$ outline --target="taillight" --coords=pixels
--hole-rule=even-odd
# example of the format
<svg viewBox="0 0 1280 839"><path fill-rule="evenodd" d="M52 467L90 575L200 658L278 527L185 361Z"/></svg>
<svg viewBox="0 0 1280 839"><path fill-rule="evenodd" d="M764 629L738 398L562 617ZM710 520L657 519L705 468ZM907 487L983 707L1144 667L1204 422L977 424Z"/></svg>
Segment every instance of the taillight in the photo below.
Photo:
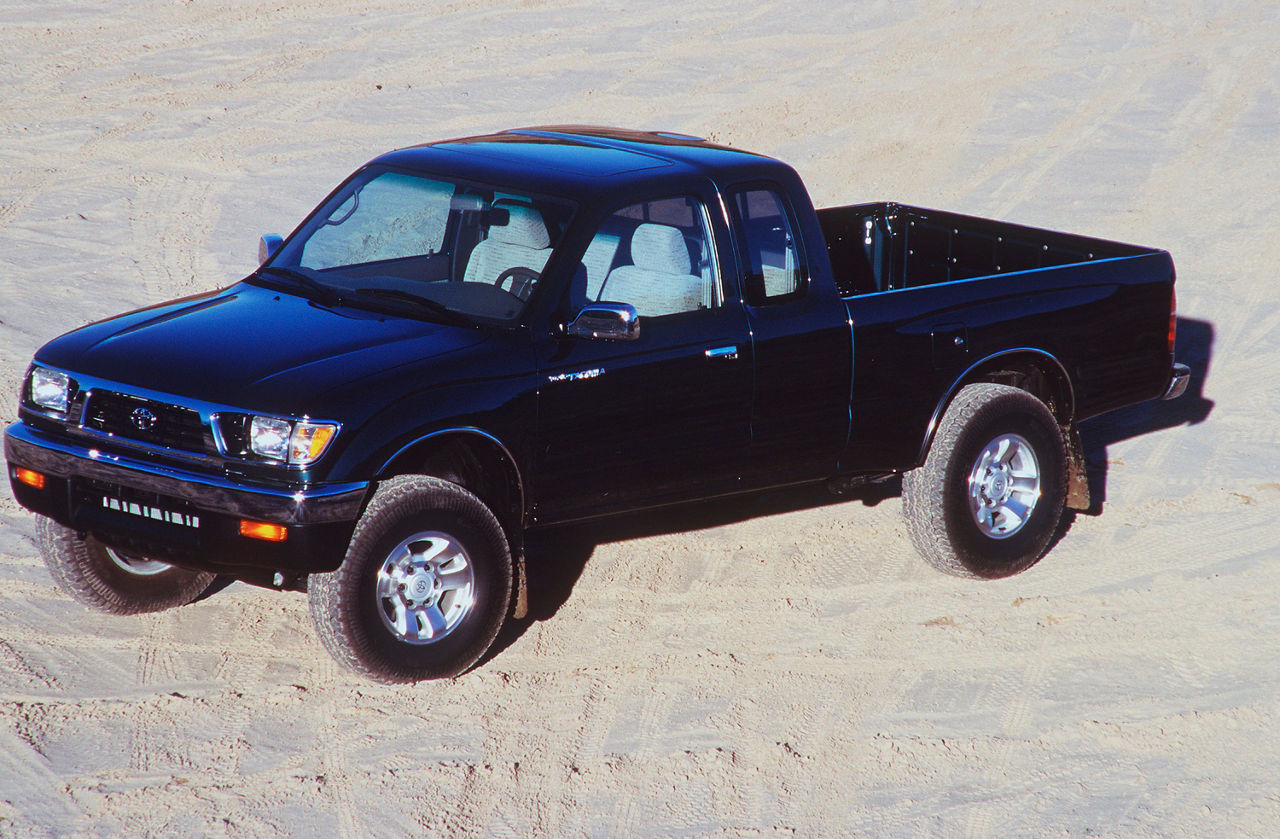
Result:
<svg viewBox="0 0 1280 839"><path fill-rule="evenodd" d="M1176 290L1171 290L1171 297L1170 312L1168 332L1168 349L1171 354L1174 352L1176 337L1177 311Z"/></svg>

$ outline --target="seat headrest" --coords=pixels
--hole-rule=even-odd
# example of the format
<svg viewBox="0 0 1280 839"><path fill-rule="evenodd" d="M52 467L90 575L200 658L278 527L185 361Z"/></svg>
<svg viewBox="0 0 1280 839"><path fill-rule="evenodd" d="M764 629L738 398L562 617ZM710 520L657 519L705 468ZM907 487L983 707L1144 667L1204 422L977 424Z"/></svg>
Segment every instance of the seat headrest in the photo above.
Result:
<svg viewBox="0 0 1280 839"><path fill-rule="evenodd" d="M687 275L691 273L691 263L683 235L677 228L661 224L645 223L637 227L633 234L630 247L632 262L636 267L661 273Z"/></svg>
<svg viewBox="0 0 1280 839"><path fill-rule="evenodd" d="M490 239L531 249L540 250L550 246L550 238L544 220L537 210L529 206L507 201L497 201L493 208L506 210L510 216L506 225L492 227L489 232Z"/></svg>

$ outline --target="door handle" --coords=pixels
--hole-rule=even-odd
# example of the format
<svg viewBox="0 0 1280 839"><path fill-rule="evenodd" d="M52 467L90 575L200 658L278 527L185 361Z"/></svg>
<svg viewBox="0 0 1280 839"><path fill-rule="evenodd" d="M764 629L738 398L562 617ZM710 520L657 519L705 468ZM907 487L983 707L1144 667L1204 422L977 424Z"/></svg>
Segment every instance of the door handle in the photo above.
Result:
<svg viewBox="0 0 1280 839"><path fill-rule="evenodd" d="M714 348L708 348L705 352L706 357L712 359L717 359L734 360L738 358L738 347L734 345Z"/></svg>

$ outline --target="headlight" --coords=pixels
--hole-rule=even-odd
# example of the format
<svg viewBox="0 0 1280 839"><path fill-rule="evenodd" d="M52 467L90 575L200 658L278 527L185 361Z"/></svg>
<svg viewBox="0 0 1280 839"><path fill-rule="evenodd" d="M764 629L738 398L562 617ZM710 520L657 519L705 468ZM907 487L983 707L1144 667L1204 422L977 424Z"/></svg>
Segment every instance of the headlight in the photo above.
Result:
<svg viewBox="0 0 1280 839"><path fill-rule="evenodd" d="M67 413L70 401L71 379L64 373L35 365L31 371L29 381L29 397L32 403L43 409L63 414Z"/></svg>
<svg viewBox="0 0 1280 839"><path fill-rule="evenodd" d="M255 416L251 419L249 439L251 451L259 456L282 461L287 459L289 447L289 439L292 433L292 423L276 418Z"/></svg>
<svg viewBox="0 0 1280 839"><path fill-rule="evenodd" d="M249 428L249 448L252 453L268 459L300 465L306 465L316 461L323 455L337 432L337 425L330 423L317 423L304 420L296 422L273 417L253 416Z"/></svg>

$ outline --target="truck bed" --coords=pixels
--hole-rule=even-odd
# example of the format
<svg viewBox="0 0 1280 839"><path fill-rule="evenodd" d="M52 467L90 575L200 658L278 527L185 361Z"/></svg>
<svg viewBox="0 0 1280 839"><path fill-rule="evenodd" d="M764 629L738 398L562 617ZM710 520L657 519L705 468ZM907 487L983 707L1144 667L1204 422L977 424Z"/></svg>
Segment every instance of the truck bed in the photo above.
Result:
<svg viewBox="0 0 1280 839"><path fill-rule="evenodd" d="M958 214L885 202L819 209L817 213L825 238L832 271L841 295L848 297L1058 266L1155 253L1154 249Z"/></svg>

